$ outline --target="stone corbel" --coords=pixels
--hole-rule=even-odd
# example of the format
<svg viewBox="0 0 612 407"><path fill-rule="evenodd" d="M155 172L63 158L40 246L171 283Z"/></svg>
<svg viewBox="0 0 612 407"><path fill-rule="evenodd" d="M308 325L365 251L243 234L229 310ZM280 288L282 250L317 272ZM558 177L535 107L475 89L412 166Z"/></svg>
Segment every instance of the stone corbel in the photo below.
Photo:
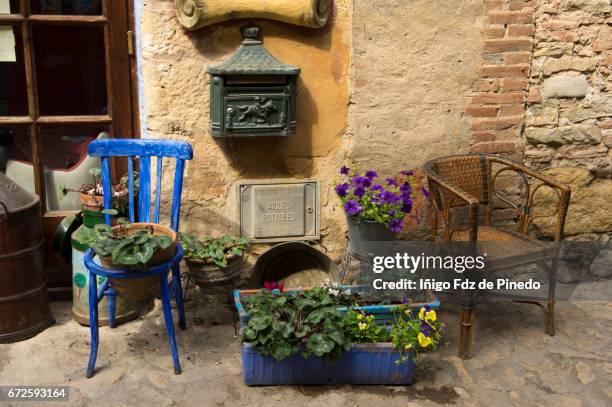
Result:
<svg viewBox="0 0 612 407"><path fill-rule="evenodd" d="M229 20L243 18L264 18L307 27L321 27L326 24L331 7L331 0L261 0L257 1L249 0L175 0L175 9L178 20L186 29L191 30Z"/></svg>

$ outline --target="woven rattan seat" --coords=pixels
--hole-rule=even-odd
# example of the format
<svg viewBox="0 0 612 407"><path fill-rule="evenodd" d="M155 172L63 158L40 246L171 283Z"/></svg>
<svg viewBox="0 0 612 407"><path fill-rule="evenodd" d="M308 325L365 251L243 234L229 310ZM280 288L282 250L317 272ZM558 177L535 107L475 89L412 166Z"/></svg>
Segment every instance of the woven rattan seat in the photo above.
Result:
<svg viewBox="0 0 612 407"><path fill-rule="evenodd" d="M489 226L479 226L477 230L478 236L477 243L478 253L486 253L491 262L499 264L503 261L514 265L520 263L529 262L535 258L549 257L553 255L556 244L534 239L519 233ZM467 229L460 231L454 231L451 235L451 241L470 241L470 233ZM493 264L489 264L490 269Z"/></svg>
<svg viewBox="0 0 612 407"><path fill-rule="evenodd" d="M428 178L429 191L431 196L430 222L433 239L451 242L466 242L466 249L480 254L487 253L485 273L533 264L544 270L548 276L548 300L520 300L540 305L545 313L545 325L549 334L554 335L555 278L558 261L558 243L563 237L563 231L570 195L570 189L551 178L510 160L495 156L487 155L466 154L435 159L426 163L423 168ZM475 303L485 297L466 291L462 303L463 309L460 321L460 332L458 340L459 356L465 359L470 358ZM501 196L495 188L498 175L517 174L521 184L514 186L525 193L523 204L515 204ZM494 200L500 200L511 206L516 212L516 231L511 231L493 226ZM556 217L554 238L555 242L537 240L529 236L528 231L533 220L539 217ZM543 215L535 215L532 211L534 196L542 187L553 191L557 198L556 210L547 212ZM459 207L467 209L467 219L454 219ZM482 206L486 207L484 219L480 219L479 213Z"/></svg>

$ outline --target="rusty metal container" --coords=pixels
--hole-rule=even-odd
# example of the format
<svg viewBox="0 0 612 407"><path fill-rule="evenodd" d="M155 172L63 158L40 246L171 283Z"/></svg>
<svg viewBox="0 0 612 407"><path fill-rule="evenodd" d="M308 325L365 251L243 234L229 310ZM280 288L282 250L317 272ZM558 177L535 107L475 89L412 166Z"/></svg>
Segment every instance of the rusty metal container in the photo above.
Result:
<svg viewBox="0 0 612 407"><path fill-rule="evenodd" d="M43 253L42 249L44 240L42 231L39 198L25 191L2 173L0 173L0 343L8 343L27 339L34 336L48 327L51 321L47 287L47 277L43 267Z"/></svg>

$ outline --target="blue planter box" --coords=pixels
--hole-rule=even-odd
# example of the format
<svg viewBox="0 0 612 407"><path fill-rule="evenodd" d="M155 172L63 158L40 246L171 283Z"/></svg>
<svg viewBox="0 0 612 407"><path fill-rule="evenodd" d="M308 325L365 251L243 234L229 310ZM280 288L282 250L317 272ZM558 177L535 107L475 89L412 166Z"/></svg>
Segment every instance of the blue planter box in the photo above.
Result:
<svg viewBox="0 0 612 407"><path fill-rule="evenodd" d="M401 305L393 304L390 305L372 305L352 307L352 309L365 312L367 314L374 315L376 324L383 325L394 320L394 312ZM261 290L255 289L253 290L234 290L233 295L236 308L239 316L240 326L241 330L246 327L250 318L242 303L242 298L255 294ZM427 302L421 303L414 303L409 306L416 310L426 305L435 310L439 309L440 302L431 291L427 291ZM350 289L356 293L365 288L358 286L341 286L342 289ZM347 312L347 307L338 307L341 312ZM302 290L289 290L288 293L297 293Z"/></svg>
<svg viewBox="0 0 612 407"><path fill-rule="evenodd" d="M339 360L334 363L317 357L304 358L300 353L296 354L279 362L272 357L259 355L250 344L242 343L242 360L245 384L250 386L263 385L313 385L336 384L368 384L391 385L403 385L412 384L414 377L415 366L412 359L399 364L394 363L401 357L390 343L362 344L353 345L351 350L343 353Z"/></svg>

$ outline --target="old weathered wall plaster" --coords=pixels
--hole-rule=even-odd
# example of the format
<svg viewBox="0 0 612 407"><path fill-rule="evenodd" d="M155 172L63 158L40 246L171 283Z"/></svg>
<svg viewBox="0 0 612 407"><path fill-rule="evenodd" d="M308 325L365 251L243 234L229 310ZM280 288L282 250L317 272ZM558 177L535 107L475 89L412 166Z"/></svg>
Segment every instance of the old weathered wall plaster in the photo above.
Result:
<svg viewBox="0 0 612 407"><path fill-rule="evenodd" d="M235 199L233 185L241 178L318 178L321 182L321 235L332 256L337 258L344 247L345 218L330 185L336 177L339 166L349 158L364 166L376 167L383 176L394 174L401 168L417 167L428 158L467 150L469 143L468 125L463 113L470 102L469 92L477 78L483 43L479 32L485 15L482 0L461 0L450 6L444 1L419 0L411 2L409 8L402 0L334 0L328 25L320 29L305 28L267 20L254 20L261 27L266 48L281 61L302 67L298 92L298 127L296 136L281 139L215 140L208 134L209 82L206 66L221 62L237 49L241 41L239 28L249 20L230 21L193 31L185 31L176 18L172 1L151 0L143 3L141 8L142 78L144 91L146 132L148 137L188 140L194 147L194 159L187 168L183 197L183 229L204 234L235 233Z"/></svg>

